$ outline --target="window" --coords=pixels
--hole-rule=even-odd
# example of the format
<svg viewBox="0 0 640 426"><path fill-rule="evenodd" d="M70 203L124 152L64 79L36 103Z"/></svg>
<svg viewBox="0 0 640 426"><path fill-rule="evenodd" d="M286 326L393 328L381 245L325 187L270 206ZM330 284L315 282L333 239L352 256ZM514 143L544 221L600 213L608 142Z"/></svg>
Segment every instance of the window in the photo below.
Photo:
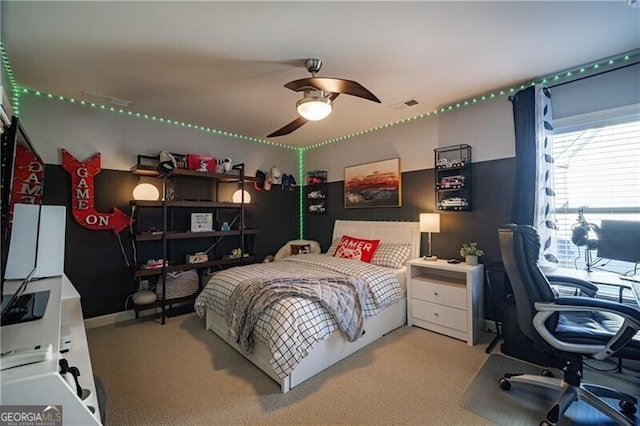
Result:
<svg viewBox="0 0 640 426"><path fill-rule="evenodd" d="M558 120L555 124L555 132L552 138L554 162L555 220L558 227L557 242L557 252L561 267L585 269L588 262L593 268L621 273L640 274L636 263L597 258L597 250L587 250L586 246L578 247L571 242L572 228L576 223L579 212L583 209L586 222L599 226L603 219L640 221L640 104L604 112ZM589 239L597 240L596 232L590 232Z"/></svg>

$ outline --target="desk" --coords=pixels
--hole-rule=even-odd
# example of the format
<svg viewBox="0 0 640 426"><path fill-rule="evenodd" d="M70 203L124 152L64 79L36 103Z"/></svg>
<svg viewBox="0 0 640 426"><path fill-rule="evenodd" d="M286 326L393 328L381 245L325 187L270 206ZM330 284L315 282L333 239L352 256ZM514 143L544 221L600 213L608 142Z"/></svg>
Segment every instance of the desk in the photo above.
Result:
<svg viewBox="0 0 640 426"><path fill-rule="evenodd" d="M618 300L621 304L625 301L624 296L624 290L626 289L631 291L633 296L630 300L635 300L636 306L640 307L640 283L636 283L632 281L621 280L620 275L612 272L598 271L589 272L584 270L578 270L566 268L558 268L549 274L556 275L563 275L583 279L589 281L598 286L602 285L611 286L618 288ZM607 294L600 294L599 292L597 297L603 297Z"/></svg>

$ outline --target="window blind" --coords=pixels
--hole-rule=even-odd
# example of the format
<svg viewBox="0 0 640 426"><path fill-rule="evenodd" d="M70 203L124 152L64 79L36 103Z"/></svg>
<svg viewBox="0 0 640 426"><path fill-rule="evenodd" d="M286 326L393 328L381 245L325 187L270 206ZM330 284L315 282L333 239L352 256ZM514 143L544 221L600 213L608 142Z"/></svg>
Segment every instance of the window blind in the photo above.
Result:
<svg viewBox="0 0 640 426"><path fill-rule="evenodd" d="M554 159L555 219L558 228L557 241L557 252L561 267L584 269L588 259L595 269L600 269L622 273L633 273L637 265L632 263L596 258L596 250L586 251L587 247L577 247L571 240L572 228L576 223L579 211L583 210L586 221L597 226L605 219L640 221L640 118L636 117L619 124L619 117L611 117L610 123L616 124L603 125L602 120L593 119L591 127L588 121L579 127L573 123L566 132L559 126L552 137L552 144ZM596 233L590 233L590 238L597 239Z"/></svg>

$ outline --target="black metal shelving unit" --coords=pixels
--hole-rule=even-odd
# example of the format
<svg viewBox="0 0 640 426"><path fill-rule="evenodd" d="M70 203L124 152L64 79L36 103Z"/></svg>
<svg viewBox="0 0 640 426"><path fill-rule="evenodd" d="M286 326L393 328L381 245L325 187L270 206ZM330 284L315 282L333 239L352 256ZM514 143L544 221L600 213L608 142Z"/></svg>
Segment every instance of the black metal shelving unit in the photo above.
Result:
<svg viewBox="0 0 640 426"><path fill-rule="evenodd" d="M130 204L134 211L134 220L142 208L161 209L162 215L161 219L162 229L150 232L135 225L133 238L136 245L142 242L161 242L162 259L169 261L157 268L145 268L138 264L133 274L137 280L146 277L157 277L157 285L162 285L162 294L159 300L152 303L135 306L136 318L140 311L161 308L161 323L164 324L169 311L175 309L173 305L195 300L201 289L199 282L198 291L190 295L167 299L167 273L197 269L199 273L211 267L222 268L256 262L258 258L254 255L245 255L245 236L258 234L260 230L245 228L245 206L244 195L240 203L215 201L219 199L219 183L240 183L240 189L244 189L244 183L254 179L244 175L244 164L233 165L232 171L227 174L209 173L177 168L167 177L162 177L163 197L160 201L131 200ZM199 263L187 263L185 259L178 260L172 255L171 242L182 240L197 239L214 241L214 247L226 237L234 237L238 239L242 255L234 258L218 253L209 256L208 261ZM178 228L174 220L174 212L185 209L189 211L210 211L215 215L214 223L219 223L219 214L221 210L238 210L237 219L237 229L193 232ZM211 197L214 201L205 200L170 200L168 190L171 182L184 178L209 181L213 188ZM138 162L130 171L137 176L161 177L155 165L142 164L143 161L154 157L138 156Z"/></svg>

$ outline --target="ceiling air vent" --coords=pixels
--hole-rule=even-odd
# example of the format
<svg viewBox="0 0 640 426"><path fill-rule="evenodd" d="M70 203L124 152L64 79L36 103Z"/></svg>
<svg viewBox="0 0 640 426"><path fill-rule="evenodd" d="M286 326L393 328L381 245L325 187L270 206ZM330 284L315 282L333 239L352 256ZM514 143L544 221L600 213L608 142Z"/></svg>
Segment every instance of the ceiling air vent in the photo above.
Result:
<svg viewBox="0 0 640 426"><path fill-rule="evenodd" d="M88 102L105 105L109 105L120 108L128 108L133 105L133 101L116 98L87 91L83 91L82 99L86 102Z"/></svg>
<svg viewBox="0 0 640 426"><path fill-rule="evenodd" d="M395 110L401 110L421 104L422 103L415 98L412 98L407 100L391 105L391 108Z"/></svg>

